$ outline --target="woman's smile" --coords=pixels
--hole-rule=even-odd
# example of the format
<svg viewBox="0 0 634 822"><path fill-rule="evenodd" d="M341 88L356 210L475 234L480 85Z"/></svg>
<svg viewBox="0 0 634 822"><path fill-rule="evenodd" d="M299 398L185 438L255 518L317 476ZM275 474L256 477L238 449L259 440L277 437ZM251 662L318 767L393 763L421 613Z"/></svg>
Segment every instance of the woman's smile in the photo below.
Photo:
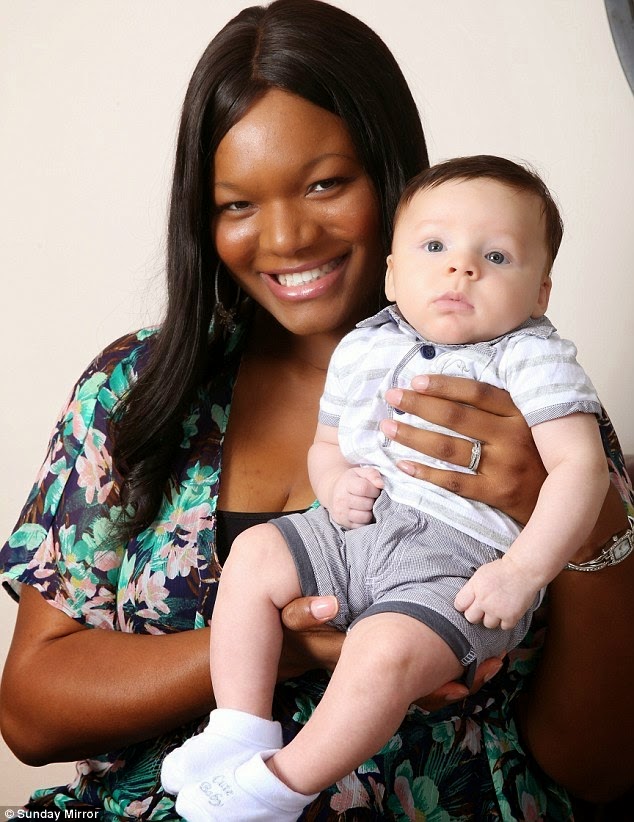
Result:
<svg viewBox="0 0 634 822"><path fill-rule="evenodd" d="M291 267L278 271L260 272L265 282L275 295L281 299L296 300L307 300L320 296L335 284L344 271L349 255L345 254L322 263Z"/></svg>

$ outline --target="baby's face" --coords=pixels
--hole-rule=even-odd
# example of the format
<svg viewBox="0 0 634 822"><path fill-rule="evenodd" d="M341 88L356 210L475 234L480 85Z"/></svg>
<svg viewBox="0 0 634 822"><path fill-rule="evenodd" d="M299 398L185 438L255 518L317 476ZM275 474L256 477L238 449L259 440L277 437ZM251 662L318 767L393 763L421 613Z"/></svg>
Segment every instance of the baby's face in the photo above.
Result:
<svg viewBox="0 0 634 822"><path fill-rule="evenodd" d="M541 201L536 195L519 191L491 179L449 181L417 193L401 213L396 226L386 277L386 296L395 302L406 319L423 337L439 343L458 344L489 340L508 332L531 317L542 317L547 307L551 281L546 268L545 227L541 212Z"/></svg>

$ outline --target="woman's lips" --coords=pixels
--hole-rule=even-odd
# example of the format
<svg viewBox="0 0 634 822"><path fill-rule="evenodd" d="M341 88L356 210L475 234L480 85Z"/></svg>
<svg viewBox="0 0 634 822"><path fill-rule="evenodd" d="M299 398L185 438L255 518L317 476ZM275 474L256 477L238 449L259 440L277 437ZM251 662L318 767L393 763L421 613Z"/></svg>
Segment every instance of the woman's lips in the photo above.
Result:
<svg viewBox="0 0 634 822"><path fill-rule="evenodd" d="M273 293L280 298L290 300L301 300L314 298L330 288L343 272L348 255L343 255L315 265L300 266L282 271L260 272L260 275Z"/></svg>

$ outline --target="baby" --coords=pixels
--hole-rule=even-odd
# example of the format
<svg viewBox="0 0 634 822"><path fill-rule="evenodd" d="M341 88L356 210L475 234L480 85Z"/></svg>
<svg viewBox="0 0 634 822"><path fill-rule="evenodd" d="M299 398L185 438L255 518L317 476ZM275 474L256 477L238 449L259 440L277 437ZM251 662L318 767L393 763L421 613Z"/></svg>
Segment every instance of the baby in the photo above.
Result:
<svg viewBox="0 0 634 822"><path fill-rule="evenodd" d="M461 675L469 681L478 662L511 649L523 639L545 587L563 568L593 527L608 487L608 471L595 416L601 408L594 388L576 360L574 344L560 338L545 315L551 288L550 271L562 237L561 217L545 185L535 173L503 158L481 156L448 161L421 173L407 186L396 213L392 251L387 261L386 294L394 303L347 334L333 354L321 403L315 440L309 454L309 475L321 507L250 529L236 540L224 569L212 621L211 666L216 705L206 730L166 757L162 773L164 789L178 794L176 810L188 820L295 820L315 796L375 754L393 736L413 701ZM427 372L464 376L507 389L528 423L548 474L533 514L524 529L502 512L414 478L399 469L407 459L422 457L383 436L379 424L396 413L384 400L388 388L408 388L412 377ZM339 661L320 704L298 736L283 748L279 723L270 721L282 636L279 610L299 595L336 595L340 605L334 625L348 631ZM485 445L461 437L470 471L476 471ZM404 419L420 427L419 418ZM430 459L438 467L456 468Z"/></svg>

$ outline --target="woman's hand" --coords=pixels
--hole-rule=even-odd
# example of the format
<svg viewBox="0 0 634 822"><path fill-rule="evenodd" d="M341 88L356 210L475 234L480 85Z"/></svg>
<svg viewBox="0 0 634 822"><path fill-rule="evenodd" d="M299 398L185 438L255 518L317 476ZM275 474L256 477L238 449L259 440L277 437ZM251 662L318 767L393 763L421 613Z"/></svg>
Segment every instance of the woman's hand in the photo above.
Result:
<svg viewBox="0 0 634 822"><path fill-rule="evenodd" d="M281 613L284 626L284 644L280 667L280 679L285 679L317 668L333 670L339 658L346 634L325 623L335 617L338 610L338 603L334 596L298 598L287 605ZM503 664L503 660L495 657L483 662L477 669L471 689L458 682L450 682L415 703L427 711L438 710L453 702L459 701L476 691L499 671Z"/></svg>
<svg viewBox="0 0 634 822"><path fill-rule="evenodd" d="M507 392L485 383L457 377L430 375L413 378L411 390L392 389L386 393L386 399L393 407L482 442L482 454L476 474L448 471L409 461L403 461L398 465L405 473L426 480L460 495L496 507L524 525L530 517L546 474L528 426ZM391 439L423 454L467 467L471 457L471 443L466 440L417 428L394 420L384 420L381 424L381 431Z"/></svg>
<svg viewBox="0 0 634 822"><path fill-rule="evenodd" d="M493 657L481 663L476 670L473 682L470 688L457 681L450 682L414 703L428 712L439 710L452 703L458 702L479 691L482 686L496 675L503 666L503 658Z"/></svg>
<svg viewBox="0 0 634 822"><path fill-rule="evenodd" d="M345 634L327 623L335 617L338 611L338 601L333 595L322 597L302 597L291 602L282 610L282 621L284 629L284 640L280 662L278 679L282 680L302 674L309 670L320 669L333 670L340 656Z"/></svg>

